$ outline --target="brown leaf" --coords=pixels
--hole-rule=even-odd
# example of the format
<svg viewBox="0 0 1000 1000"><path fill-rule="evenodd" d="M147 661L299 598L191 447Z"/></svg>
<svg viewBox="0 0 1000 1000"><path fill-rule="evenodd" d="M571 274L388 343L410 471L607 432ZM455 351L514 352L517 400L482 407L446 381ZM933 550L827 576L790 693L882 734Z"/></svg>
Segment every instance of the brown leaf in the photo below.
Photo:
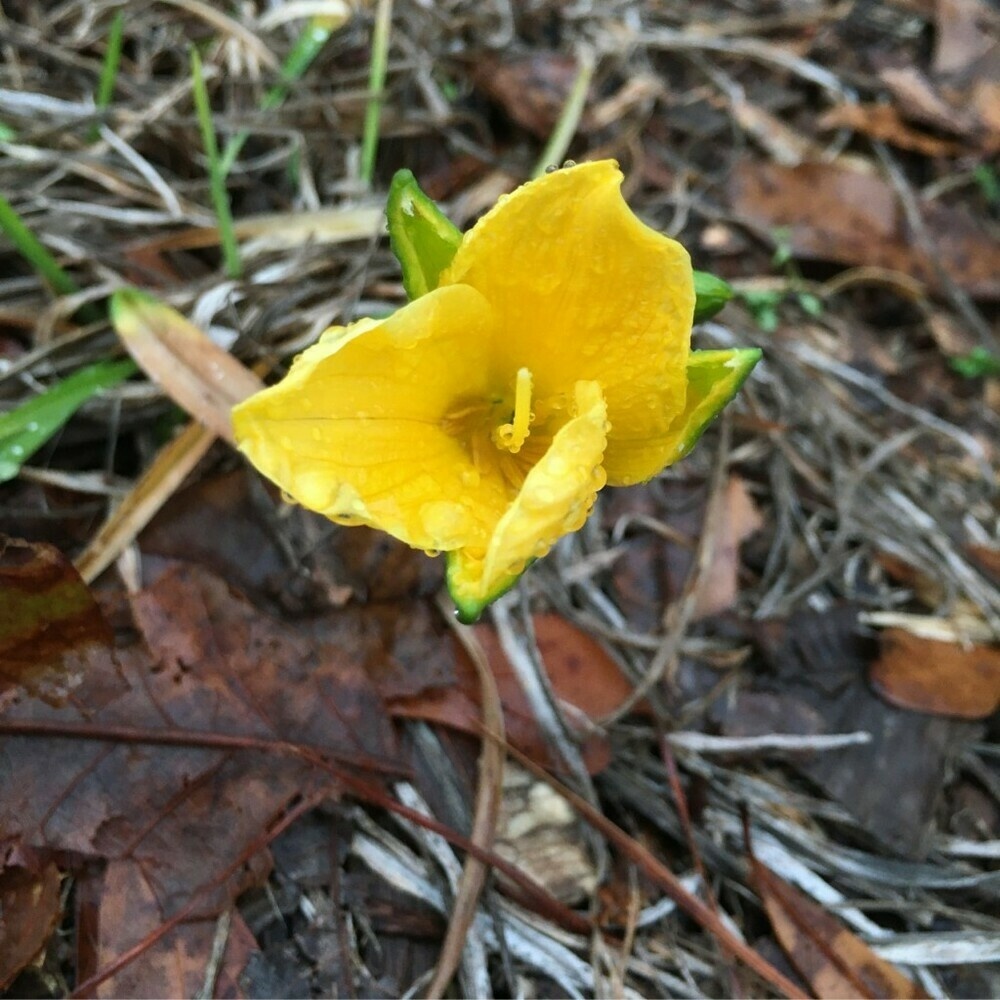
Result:
<svg viewBox="0 0 1000 1000"><path fill-rule="evenodd" d="M798 611L786 620L765 620L754 623L752 633L772 675L763 683L763 690L779 690L784 701L783 718L810 731L809 718L819 724L813 732L838 733L858 731L870 733L870 742L809 758L796 758L790 764L849 811L866 833L895 853L911 857L924 857L937 828L936 816L943 785L955 759L976 731L972 723L894 709L872 691L867 674L878 647L861 631L855 608L844 604L820 612ZM741 720L739 701L723 711L722 732L729 732L727 719ZM763 719L764 732L774 732L781 719ZM793 710L793 702L800 702L802 711Z"/></svg>
<svg viewBox="0 0 1000 1000"><path fill-rule="evenodd" d="M967 551L973 562L991 579L1000 586L1000 548L977 545L968 545Z"/></svg>
<svg viewBox="0 0 1000 1000"><path fill-rule="evenodd" d="M935 0L935 23L936 31L933 61L933 72L938 75L967 72L980 60L998 46L997 33L1000 28L1000 19L995 11L979 0Z"/></svg>
<svg viewBox="0 0 1000 1000"><path fill-rule="evenodd" d="M256 473L243 467L227 473L202 479L177 493L151 522L139 540L142 551L173 559L197 562L258 600L276 603L283 609L313 614L354 598L368 602L393 602L434 594L440 587L443 574L442 560L434 560L381 532L364 527L343 528L331 524L326 518L281 502L277 492L264 487Z"/></svg>
<svg viewBox="0 0 1000 1000"><path fill-rule="evenodd" d="M591 718L597 718L613 712L631 692L632 688L614 661L591 636L555 614L539 614L533 619L540 652L555 694L573 708ZM485 651L500 693L509 742L534 759L551 760L550 751L522 689L491 625L483 623L475 626L476 636ZM464 652L457 646L456 684L430 691L416 697L391 698L391 710L394 715L435 721L474 734L479 734L478 683L472 666ZM588 734L582 744L584 761L593 774L603 770L610 760L610 751L604 739ZM567 720L573 724L572 711Z"/></svg>
<svg viewBox="0 0 1000 1000"><path fill-rule="evenodd" d="M976 645L966 646L918 636L904 629L892 628L881 632L881 656L872 666L871 679L875 687L891 703L902 708L963 719L981 719L992 715L1000 706L1000 647Z"/></svg>
<svg viewBox="0 0 1000 1000"><path fill-rule="evenodd" d="M932 82L915 66L885 68L880 74L881 81L887 86L904 116L954 135L968 135L975 128L975 121L965 112L960 113L945 100Z"/></svg>
<svg viewBox="0 0 1000 1000"><path fill-rule="evenodd" d="M862 941L822 908L782 879L755 858L751 857L752 875L755 888L762 899L776 936L796 969L809 983L819 1000L856 997L874 1000L916 1000L927 995L894 966L880 958Z"/></svg>
<svg viewBox="0 0 1000 1000"><path fill-rule="evenodd" d="M891 185L876 176L828 164L810 163L791 168L745 161L736 168L730 183L730 196L735 210L744 218L766 228L788 227L793 252L802 257L890 268L907 273L937 288L941 285L932 262L909 231L903 210ZM937 262L958 285L976 297L1000 299L1000 244L980 227L971 216L960 210L934 203L922 205L923 219L934 243Z"/></svg>
<svg viewBox="0 0 1000 1000"><path fill-rule="evenodd" d="M652 628L661 624L666 607L680 597L695 560L698 540L704 532L708 490L701 480L675 480L657 485L655 490L622 491L612 496L610 510L615 519L623 515L655 519L663 525L664 539L646 532L628 540L625 553L615 562L612 573L621 604L637 628ZM741 545L764 525L743 479L735 475L728 478L713 526L714 533L712 558L698 583L693 619L698 620L731 608L739 592L740 552Z"/></svg>
<svg viewBox="0 0 1000 1000"><path fill-rule="evenodd" d="M134 861L112 861L101 874L82 878L77 887L80 903L77 949L77 980L86 981L156 929L163 918L149 881ZM204 985L217 925L215 920L202 919L178 925L144 951L140 959L131 963L94 992L100 997L126 996L156 998L198 996ZM212 996L242 997L238 980L252 954L259 950L256 940L238 912L233 914Z"/></svg>
<svg viewBox="0 0 1000 1000"><path fill-rule="evenodd" d="M138 291L125 289L117 291L111 301L111 315L114 326L125 347L145 373L179 405L216 435L232 443L233 435L230 412L233 406L264 387L261 379L175 310L154 298Z"/></svg>
<svg viewBox="0 0 1000 1000"><path fill-rule="evenodd" d="M842 104L827 111L817 123L821 129L851 128L873 138L887 142L899 148L917 152L927 156L957 156L966 151L966 146L956 141L939 138L917 130L906 124L893 105L885 104Z"/></svg>
<svg viewBox="0 0 1000 1000"><path fill-rule="evenodd" d="M749 493L745 481L733 474L727 481L718 519L711 560L706 571L699 581L693 620L707 617L730 608L735 603L739 590L740 545L763 527L764 521Z"/></svg>
<svg viewBox="0 0 1000 1000"><path fill-rule="evenodd" d="M387 760L395 750L391 724L361 664L351 653L268 617L206 571L177 565L132 599L133 621L141 639L93 657L70 702L53 708L24 690L0 718L0 772L19 775L0 799L0 839L21 839L29 845L130 864L130 892L153 901L157 923L183 907L201 887L212 886L298 795L333 784L301 755L313 751L360 764ZM260 857L199 899L195 916L218 913L239 892L263 877ZM261 746L292 742L302 751L262 753Z"/></svg>
<svg viewBox="0 0 1000 1000"><path fill-rule="evenodd" d="M577 62L573 57L553 52L537 51L526 57L506 60L488 59L483 61L475 75L476 82L486 93L502 106L511 119L541 138L548 137L565 104L578 70Z"/></svg>
<svg viewBox="0 0 1000 1000"><path fill-rule="evenodd" d="M62 703L82 680L90 665L106 655L113 641L113 636L93 597L71 564L52 546L27 542L0 536L0 711L8 701L24 693L52 704Z"/></svg>
<svg viewBox="0 0 1000 1000"><path fill-rule="evenodd" d="M60 880L59 871L53 863L47 863L36 873L25 868L11 867L0 872L0 990L6 989L20 972L41 952L61 918Z"/></svg>

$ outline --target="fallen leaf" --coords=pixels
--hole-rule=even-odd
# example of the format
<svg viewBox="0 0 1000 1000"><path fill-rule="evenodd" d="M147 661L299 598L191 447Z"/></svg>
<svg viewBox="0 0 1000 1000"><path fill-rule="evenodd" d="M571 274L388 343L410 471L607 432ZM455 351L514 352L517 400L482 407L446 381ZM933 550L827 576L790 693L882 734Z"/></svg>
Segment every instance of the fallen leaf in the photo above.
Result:
<svg viewBox="0 0 1000 1000"><path fill-rule="evenodd" d="M1000 28L1000 18L995 10L978 0L935 0L935 41L932 68L936 75L968 72L980 60L998 47L997 32Z"/></svg>
<svg viewBox="0 0 1000 1000"><path fill-rule="evenodd" d="M775 934L791 962L821 1000L855 997L871 1000L917 1000L927 995L894 966L878 956L859 938L817 904L786 882L751 855L751 869L754 886L761 898Z"/></svg>
<svg viewBox="0 0 1000 1000"><path fill-rule="evenodd" d="M961 143L933 136L925 132L918 131L907 124L892 104L841 104L829 110L816 122L821 129L829 130L846 127L862 133L872 138L887 142L898 148L917 152L930 157L962 155L968 148Z"/></svg>
<svg viewBox="0 0 1000 1000"><path fill-rule="evenodd" d="M972 560L982 571L988 577L1000 587L1000 548L978 545L968 545L967 551Z"/></svg>
<svg viewBox="0 0 1000 1000"><path fill-rule="evenodd" d="M113 324L125 347L145 373L179 405L216 435L232 443L233 437L230 412L233 406L264 387L262 381L233 356L212 342L210 338L175 310L149 295L133 289L121 289L112 296L110 310Z"/></svg>
<svg viewBox="0 0 1000 1000"><path fill-rule="evenodd" d="M730 197L735 211L748 222L767 228L787 228L792 250L798 256L853 265L868 265L902 271L938 289L941 285L935 266L910 232L901 206L891 185L877 176L829 164L809 163L794 167L782 167L767 163L745 162L738 165L730 180ZM921 205L922 216L935 248L936 261L955 283L974 296L986 299L1000 299L1000 244L966 212L933 202Z"/></svg>
<svg viewBox="0 0 1000 1000"><path fill-rule="evenodd" d="M278 605L283 611L314 614L339 606L352 598L359 602L399 602L435 594L443 581L443 563L409 547L386 534L363 527L344 528L300 507L291 507L253 471L245 467L202 479L178 492L164 506L138 540L142 551L172 559L197 562L258 600Z"/></svg>
<svg viewBox="0 0 1000 1000"><path fill-rule="evenodd" d="M881 654L872 666L871 677L873 685L891 703L901 708L964 719L981 719L992 715L1000 706L1000 647L980 645L964 645L922 637L904 629L890 628L880 633Z"/></svg>
<svg viewBox="0 0 1000 1000"><path fill-rule="evenodd" d="M764 526L764 521L750 495L744 480L734 474L727 481L718 518L711 560L699 581L692 620L698 620L728 609L735 603L739 590L740 546Z"/></svg>
<svg viewBox="0 0 1000 1000"><path fill-rule="evenodd" d="M612 575L621 605L637 628L648 629L661 625L666 607L681 596L696 557L698 540L704 531L708 488L702 480L675 480L657 484L654 490L619 492L612 497L609 512L614 520L623 517L635 517L640 524L658 522L660 537L654 536L655 526L626 540L624 554L613 564ZM714 527L712 556L698 583L693 620L706 618L732 607L739 593L740 546L762 528L764 522L742 478L732 475L726 483Z"/></svg>
<svg viewBox="0 0 1000 1000"><path fill-rule="evenodd" d="M107 657L113 641L113 635L94 598L73 567L56 548L0 536L0 710L24 694L54 705L64 703L94 664Z"/></svg>
<svg viewBox="0 0 1000 1000"><path fill-rule="evenodd" d="M556 614L539 614L533 618L539 650L555 695L571 708L566 717L571 726L574 722L573 710L591 719L610 714L631 694L632 688L614 661L592 637ZM472 734L480 734L480 714L478 684L473 666L457 643L456 684L429 690L415 697L393 697L392 692L383 690L393 715L438 722ZM495 630L490 624L480 623L473 627L484 650L498 687L503 706L508 741L534 759L550 761L555 766L549 747L514 672L501 647ZM601 771L611 761L607 741L581 728L583 758L592 774Z"/></svg>
<svg viewBox="0 0 1000 1000"><path fill-rule="evenodd" d="M821 733L868 732L870 741L808 758L794 758L789 764L849 811L865 832L897 854L910 857L923 857L936 830L935 817L947 772L976 729L973 723L909 712L892 707L872 691L867 678L870 664L877 654L877 645L862 632L856 607L841 604L821 612L799 611L785 620L762 620L748 628L771 673L757 690L778 691L786 702L779 718L762 718L763 729L755 732L739 727L744 714L739 697L721 705L720 729L728 735L731 724L742 736L772 733L784 721ZM810 718L819 724L817 729L810 729ZM802 711L795 711L793 703L801 703Z"/></svg>
<svg viewBox="0 0 1000 1000"><path fill-rule="evenodd" d="M148 880L133 860L111 861L100 874L87 874L78 881L77 981L86 981L143 939L157 925L159 909ZM191 997L201 994L217 928L217 920L202 919L183 923L168 932L110 980L98 987L94 995L107 998L124 996L154 998ZM243 997L238 981L252 955L260 951L255 938L237 911L231 918L212 997Z"/></svg>
<svg viewBox="0 0 1000 1000"><path fill-rule="evenodd" d="M903 114L916 121L933 126L949 134L970 135L977 124L967 111L959 112L945 101L931 80L915 66L885 68L879 75L881 80L889 90Z"/></svg>
<svg viewBox="0 0 1000 1000"><path fill-rule="evenodd" d="M0 872L0 990L7 989L19 973L42 951L59 922L62 910L60 894L61 881L57 867L52 862L45 864L38 873L22 867L9 867Z"/></svg>
<svg viewBox="0 0 1000 1000"><path fill-rule="evenodd" d="M574 57L554 52L537 51L526 57L502 60L484 59L475 75L476 83L504 109L511 119L540 138L548 138L556 121L561 113L578 72L578 64Z"/></svg>
<svg viewBox="0 0 1000 1000"><path fill-rule="evenodd" d="M217 886L199 898L193 918L215 915L266 872L267 858L254 854L227 879L219 879L297 797L319 788L337 789L332 779L312 764L310 754L348 761L354 769L391 763L395 744L390 722L361 662L353 658L348 643L336 647L265 615L209 572L184 565L169 567L156 582L131 598L131 619L138 638L114 649L100 646L68 702L52 706L22 687L0 717L0 773L17 774L0 801L0 840L20 840L29 847L128 864L129 898L143 902L141 915L129 910L129 932L142 937L186 904L204 887ZM117 976L109 980L109 991L121 995Z"/></svg>

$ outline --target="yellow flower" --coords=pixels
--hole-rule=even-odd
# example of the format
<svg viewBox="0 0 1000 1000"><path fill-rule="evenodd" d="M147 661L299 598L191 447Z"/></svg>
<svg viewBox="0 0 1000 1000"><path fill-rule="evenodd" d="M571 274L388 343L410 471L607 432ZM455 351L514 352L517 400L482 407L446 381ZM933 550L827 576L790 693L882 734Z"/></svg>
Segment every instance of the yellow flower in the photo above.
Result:
<svg viewBox="0 0 1000 1000"><path fill-rule="evenodd" d="M369 524L421 549L447 552L449 588L464 619L471 620L562 536L582 526L601 487L645 481L688 451L699 431L736 389L756 359L755 352L688 352L695 295L688 253L677 243L646 227L631 213L620 194L621 175L615 162L601 161L564 168L524 185L499 203L465 236L431 289L389 317L330 329L296 360L285 380L240 404L232 413L237 441L251 462L299 503L342 524Z"/></svg>

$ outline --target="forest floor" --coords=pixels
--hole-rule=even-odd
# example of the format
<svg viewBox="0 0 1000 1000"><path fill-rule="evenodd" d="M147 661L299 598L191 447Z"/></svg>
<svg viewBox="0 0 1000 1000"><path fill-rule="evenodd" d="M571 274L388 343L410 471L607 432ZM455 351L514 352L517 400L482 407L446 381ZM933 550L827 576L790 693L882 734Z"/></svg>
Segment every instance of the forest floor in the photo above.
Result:
<svg viewBox="0 0 1000 1000"><path fill-rule="evenodd" d="M769 996L1000 996L1000 173L1000 10L988 0L600 2L533 0L260 3L4 0L0 7L0 191L8 202L0 242L0 928L0 987L9 996ZM365 528L342 528L285 503L229 445L170 399L192 374L173 353L132 370L107 312L111 293L140 287L241 362L220 372L222 399L276 376L327 326L396 310L406 298L384 231L385 196L394 171L407 167L461 229L548 162L616 158L630 207L736 289L733 301L693 332L696 348L762 347L764 360L691 456L640 487L603 491L588 524L542 560L475 627L456 627L442 598L442 563ZM198 58L223 165L207 156L193 61ZM507 745L482 737L503 716Z"/></svg>

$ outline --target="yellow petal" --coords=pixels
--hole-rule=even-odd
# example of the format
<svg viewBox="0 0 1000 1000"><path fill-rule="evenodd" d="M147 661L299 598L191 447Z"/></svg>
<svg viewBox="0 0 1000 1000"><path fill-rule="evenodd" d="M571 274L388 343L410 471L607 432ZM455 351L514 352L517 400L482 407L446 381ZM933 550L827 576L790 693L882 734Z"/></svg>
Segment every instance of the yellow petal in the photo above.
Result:
<svg viewBox="0 0 1000 1000"><path fill-rule="evenodd" d="M528 473L516 498L500 519L485 549L462 548L448 554L448 587L464 621L475 620L485 606L499 596L513 584L531 561L546 554L561 536L580 529L606 479L601 464L607 438L607 409L599 383L577 382L574 393L575 413L555 435L546 453Z"/></svg>
<svg viewBox="0 0 1000 1000"><path fill-rule="evenodd" d="M688 254L681 245L646 226L632 213L619 192L622 176L614 161L598 161L555 171L523 186L501 201L465 236L450 267L441 276L442 285L461 282L475 287L491 302L502 336L498 355L503 378L510 383L521 366L532 371L536 399L559 395L581 379L597 381L603 387L611 428L605 465L619 480L638 471L641 480L659 471L660 452L643 452L643 462L635 462L630 442L660 438L684 406L686 365L694 303L693 278ZM629 455L619 463L617 441L626 442Z"/></svg>
<svg viewBox="0 0 1000 1000"><path fill-rule="evenodd" d="M759 349L737 349L726 350L700 350L690 352L687 369L687 394L685 407L665 433L654 439L617 442L615 474L608 474L609 485L628 485L649 477L649 468L656 466L654 472L679 460L689 453L707 426L734 396L762 355Z"/></svg>
<svg viewBox="0 0 1000 1000"><path fill-rule="evenodd" d="M494 326L489 306L479 293L462 285L432 291L381 322L365 320L346 328L334 328L296 360L285 379L233 409L233 422L238 443L251 462L297 502L342 523L364 523L386 531L416 548L441 549L484 543L509 499L506 485L480 473L462 441L447 432L442 420L458 399L486 394Z"/></svg>

